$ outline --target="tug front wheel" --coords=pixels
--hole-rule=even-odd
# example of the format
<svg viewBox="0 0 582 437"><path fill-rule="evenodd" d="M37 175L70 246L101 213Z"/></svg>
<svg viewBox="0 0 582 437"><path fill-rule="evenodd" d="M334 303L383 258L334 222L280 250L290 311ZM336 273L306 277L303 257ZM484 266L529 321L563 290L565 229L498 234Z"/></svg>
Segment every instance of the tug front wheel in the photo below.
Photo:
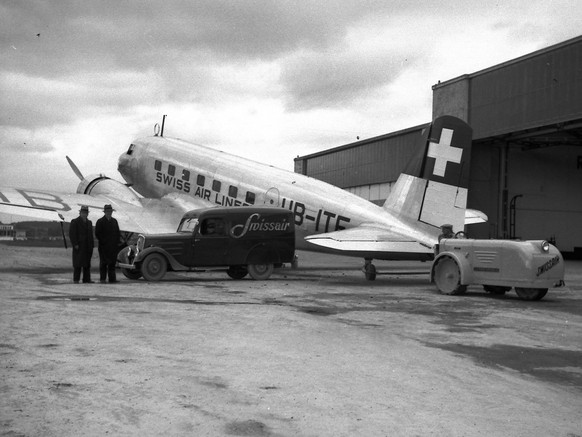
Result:
<svg viewBox="0 0 582 437"><path fill-rule="evenodd" d="M460 268L455 260L447 256L444 256L438 260L434 270L434 280L438 289L442 294L451 295L458 295L466 292L467 286L460 284L461 278Z"/></svg>

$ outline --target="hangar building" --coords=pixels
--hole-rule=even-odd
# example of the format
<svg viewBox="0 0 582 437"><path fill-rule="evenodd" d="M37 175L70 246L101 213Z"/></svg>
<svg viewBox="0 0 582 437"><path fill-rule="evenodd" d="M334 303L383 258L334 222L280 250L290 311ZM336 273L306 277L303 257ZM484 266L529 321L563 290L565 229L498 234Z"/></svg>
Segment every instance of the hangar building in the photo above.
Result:
<svg viewBox="0 0 582 437"><path fill-rule="evenodd" d="M471 237L480 238L552 239L565 256L582 258L582 36L486 69L433 85L433 119L442 115L453 115L466 121L473 127L473 142L468 200L468 207L484 211L489 217L488 223L468 226L466 230ZM378 204L382 204L396 180L419 146L418 139L426 124L379 136L308 155L295 158L295 171L336 185Z"/></svg>

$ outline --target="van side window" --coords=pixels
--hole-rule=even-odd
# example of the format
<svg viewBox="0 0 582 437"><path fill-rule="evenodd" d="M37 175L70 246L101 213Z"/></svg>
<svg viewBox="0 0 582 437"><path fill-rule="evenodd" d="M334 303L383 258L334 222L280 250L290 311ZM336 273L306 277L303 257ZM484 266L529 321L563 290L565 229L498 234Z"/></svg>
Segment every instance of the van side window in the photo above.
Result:
<svg viewBox="0 0 582 437"><path fill-rule="evenodd" d="M246 195L245 202L252 205L255 203L255 193L248 191L247 191Z"/></svg>
<svg viewBox="0 0 582 437"><path fill-rule="evenodd" d="M200 231L201 235L208 236L214 235L221 236L226 235L226 228L224 220L220 218L209 218L202 221L202 226L201 224Z"/></svg>

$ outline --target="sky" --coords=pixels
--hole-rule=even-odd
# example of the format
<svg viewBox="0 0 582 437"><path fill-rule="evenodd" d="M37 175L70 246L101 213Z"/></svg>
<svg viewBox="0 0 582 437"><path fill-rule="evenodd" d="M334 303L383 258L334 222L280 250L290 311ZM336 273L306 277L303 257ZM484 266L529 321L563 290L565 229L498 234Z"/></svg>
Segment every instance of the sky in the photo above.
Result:
<svg viewBox="0 0 582 437"><path fill-rule="evenodd" d="M293 171L293 158L429 122L432 117L432 86L438 82L472 73L581 35L577 0L452 1L378 0L259 1L185 0L143 1L122 0L67 1L1 0L0 11L0 186L74 192L79 181L64 158L68 155L84 175L100 173L121 181L116 162L134 138L151 135L166 113L165 136L179 138Z"/></svg>

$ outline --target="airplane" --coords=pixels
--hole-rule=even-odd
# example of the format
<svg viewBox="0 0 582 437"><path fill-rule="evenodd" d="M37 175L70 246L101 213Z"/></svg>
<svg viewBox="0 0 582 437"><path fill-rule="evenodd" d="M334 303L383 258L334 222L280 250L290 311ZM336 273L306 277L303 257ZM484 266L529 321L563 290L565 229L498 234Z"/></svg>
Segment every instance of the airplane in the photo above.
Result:
<svg viewBox="0 0 582 437"><path fill-rule="evenodd" d="M472 128L459 118L443 115L427 125L419 139L420 147L394 186L382 207L323 181L182 140L164 137L158 129L154 136L134 140L118 161L118 170L125 182L117 181L99 173L85 177L68 157L69 164L81 181L75 194L16 188L0 188L0 213L14 214L54 221L69 222L78 215L79 205L87 205L91 211L100 215L104 204L112 204L121 230L127 233L174 233L183 214L190 210L215 206L267 206L288 209L293 213L296 229L296 249L328 252L365 258L364 272L368 280L376 279L376 271L372 260L432 260L441 224L452 224L455 230L463 230L465 224L484 222L488 219L484 213L466 208L472 135Z"/></svg>

